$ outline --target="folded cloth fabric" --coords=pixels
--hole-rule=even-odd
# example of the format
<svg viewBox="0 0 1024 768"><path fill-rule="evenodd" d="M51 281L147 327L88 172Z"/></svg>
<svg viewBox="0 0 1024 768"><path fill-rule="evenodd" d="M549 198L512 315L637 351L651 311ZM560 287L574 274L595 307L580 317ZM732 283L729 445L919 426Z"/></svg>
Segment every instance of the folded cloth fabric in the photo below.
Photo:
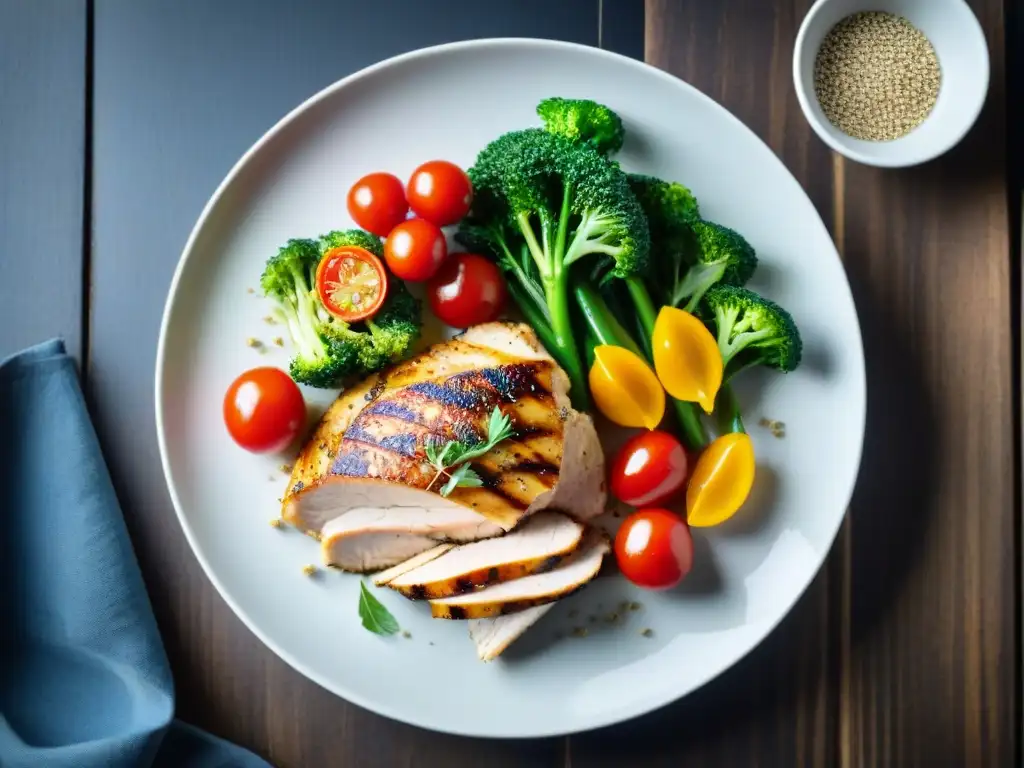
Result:
<svg viewBox="0 0 1024 768"><path fill-rule="evenodd" d="M36 346L0 363L0 478L4 492L0 530L0 767L7 768L269 768L266 762L247 751L175 720L173 683L165 653L115 494L82 396L74 363L58 339Z"/></svg>

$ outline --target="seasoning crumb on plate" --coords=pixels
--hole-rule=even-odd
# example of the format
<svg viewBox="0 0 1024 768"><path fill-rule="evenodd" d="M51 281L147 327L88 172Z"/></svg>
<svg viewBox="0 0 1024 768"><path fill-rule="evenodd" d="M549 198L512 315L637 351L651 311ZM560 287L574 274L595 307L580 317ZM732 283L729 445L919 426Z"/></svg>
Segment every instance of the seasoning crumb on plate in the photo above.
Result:
<svg viewBox="0 0 1024 768"><path fill-rule="evenodd" d="M252 287L248 287L245 291L249 294L253 294L256 292L255 291Z"/></svg>
<svg viewBox="0 0 1024 768"><path fill-rule="evenodd" d="M640 633L644 638L649 638L653 636L653 630L649 628L644 628Z"/></svg>
<svg viewBox="0 0 1024 768"><path fill-rule="evenodd" d="M281 529L282 525L282 521L278 518L273 518L269 520L269 525L273 528Z"/></svg>
<svg viewBox="0 0 1024 768"><path fill-rule="evenodd" d="M279 337L274 337L272 340L275 345L279 347L283 347L284 346L284 342L282 337L278 336Z"/></svg>
<svg viewBox="0 0 1024 768"><path fill-rule="evenodd" d="M277 325L277 320L272 315L268 315L263 318L264 322L270 325Z"/></svg>
<svg viewBox="0 0 1024 768"><path fill-rule="evenodd" d="M283 463L279 468L282 473L289 474L291 473L293 468L291 464Z"/></svg>
<svg viewBox="0 0 1024 768"><path fill-rule="evenodd" d="M581 626L573 628L572 633L572 637L582 638L588 636L588 628Z"/></svg>
<svg viewBox="0 0 1024 768"><path fill-rule="evenodd" d="M773 436L779 439L785 437L786 431L786 426L784 422L770 419L762 417L759 421L759 426L766 428L771 432Z"/></svg>
<svg viewBox="0 0 1024 768"><path fill-rule="evenodd" d="M411 639L412 636L410 631L406 630L403 630L402 633L403 638L407 639Z"/></svg>
<svg viewBox="0 0 1024 768"><path fill-rule="evenodd" d="M317 567L312 564L305 564L302 569L302 573L307 576L313 576L317 571Z"/></svg>
<svg viewBox="0 0 1024 768"><path fill-rule="evenodd" d="M814 68L815 93L825 115L832 124L853 138L872 141L890 141L906 135L924 122L936 104L941 83L941 69L935 50L926 36L905 18L888 12L872 11L854 13L840 20L826 35L817 53Z"/></svg>
<svg viewBox="0 0 1024 768"><path fill-rule="evenodd" d="M248 337L246 340L246 346L253 348L262 348L263 344L260 340L254 337Z"/></svg>

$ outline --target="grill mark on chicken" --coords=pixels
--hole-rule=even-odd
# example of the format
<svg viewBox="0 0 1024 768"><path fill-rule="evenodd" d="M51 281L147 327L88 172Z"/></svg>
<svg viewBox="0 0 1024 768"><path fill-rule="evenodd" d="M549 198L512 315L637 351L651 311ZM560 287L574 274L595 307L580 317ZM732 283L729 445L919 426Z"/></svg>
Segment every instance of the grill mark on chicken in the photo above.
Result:
<svg viewBox="0 0 1024 768"><path fill-rule="evenodd" d="M340 453L331 469L332 474L356 477L364 477L369 476L369 463L364 456L354 453Z"/></svg>
<svg viewBox="0 0 1024 768"><path fill-rule="evenodd" d="M454 381L454 377L444 383L428 382L421 382L410 385L406 391L421 394L428 399L443 405L450 405L465 410L478 410L485 406L490 405L494 398L492 393L481 389L456 386L452 385Z"/></svg>
<svg viewBox="0 0 1024 768"><path fill-rule="evenodd" d="M389 416L411 422L415 422L417 417L415 411L393 399L383 399L376 402L365 409L361 415L380 415Z"/></svg>
<svg viewBox="0 0 1024 768"><path fill-rule="evenodd" d="M526 393L534 394L540 399L546 399L551 397L550 389L544 385L536 375L538 371L542 366L537 363L520 363L492 368L485 368L473 373L482 379L506 401L513 402ZM550 364L546 364L543 368L550 369Z"/></svg>
<svg viewBox="0 0 1024 768"><path fill-rule="evenodd" d="M381 435L367 430L363 422L357 421L345 432L345 438L376 446L385 450L391 451L405 457L416 457L419 449L417 435L410 432L406 432Z"/></svg>

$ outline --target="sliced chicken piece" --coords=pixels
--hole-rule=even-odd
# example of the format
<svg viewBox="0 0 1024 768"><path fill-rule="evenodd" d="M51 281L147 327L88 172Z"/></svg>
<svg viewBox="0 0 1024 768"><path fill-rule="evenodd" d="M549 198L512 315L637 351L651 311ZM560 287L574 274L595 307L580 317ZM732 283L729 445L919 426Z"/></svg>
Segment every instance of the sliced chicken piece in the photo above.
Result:
<svg viewBox="0 0 1024 768"><path fill-rule="evenodd" d="M370 507L352 508L344 515L328 522L322 530L321 549L324 563L333 567L355 572L375 571L399 564L436 546L439 541L474 541L501 534L502 529L490 521L463 507L424 507L391 506L383 508Z"/></svg>
<svg viewBox="0 0 1024 768"><path fill-rule="evenodd" d="M384 586L394 579L433 560L451 550L456 545L449 543L444 543L434 547L392 567L374 574L373 582L376 587Z"/></svg>
<svg viewBox="0 0 1024 768"><path fill-rule="evenodd" d="M493 618L469 620L469 634L476 647L479 659L483 661L490 661L496 658L502 653L530 627L542 618L556 603L552 602Z"/></svg>
<svg viewBox="0 0 1024 768"><path fill-rule="evenodd" d="M583 525L562 514L551 512L540 512L529 518L513 532L499 538L459 546L444 555L391 580L387 585L413 600L444 598L466 593L478 587L519 578L553 569L577 548L584 533Z"/></svg>
<svg viewBox="0 0 1024 768"><path fill-rule="evenodd" d="M528 515L546 508L557 508L583 521L603 512L605 501L603 454L591 418L570 408L567 378L527 326L507 323L486 323L467 330L461 337L437 345L356 388L343 393L303 452L283 501L283 519L316 536L325 523L358 506L385 508L396 505L393 488L404 487L399 493L429 493L436 502L408 502L404 505L428 508L451 505L470 509L509 531ZM471 464L484 483L481 487L458 487L447 497L440 497L441 480L424 455L426 440L476 442L485 438L488 415L496 405L511 418L516 435ZM340 424L345 434L336 438Z"/></svg>
<svg viewBox="0 0 1024 768"><path fill-rule="evenodd" d="M578 590L596 576L601 567L604 557L610 549L608 538L592 528L576 552L560 566L551 571L497 584L472 593L430 601L432 617L444 619L476 619L491 618L556 601Z"/></svg>

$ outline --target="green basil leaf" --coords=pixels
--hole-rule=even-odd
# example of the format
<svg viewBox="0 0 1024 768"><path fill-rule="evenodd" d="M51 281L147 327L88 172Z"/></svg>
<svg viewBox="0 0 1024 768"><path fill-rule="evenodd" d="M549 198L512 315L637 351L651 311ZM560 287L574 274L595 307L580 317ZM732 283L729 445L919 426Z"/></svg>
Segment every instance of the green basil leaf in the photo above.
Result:
<svg viewBox="0 0 1024 768"><path fill-rule="evenodd" d="M365 582L361 581L358 612L362 620L362 625L368 630L379 635L391 635L399 631L399 624L395 618L367 588Z"/></svg>

